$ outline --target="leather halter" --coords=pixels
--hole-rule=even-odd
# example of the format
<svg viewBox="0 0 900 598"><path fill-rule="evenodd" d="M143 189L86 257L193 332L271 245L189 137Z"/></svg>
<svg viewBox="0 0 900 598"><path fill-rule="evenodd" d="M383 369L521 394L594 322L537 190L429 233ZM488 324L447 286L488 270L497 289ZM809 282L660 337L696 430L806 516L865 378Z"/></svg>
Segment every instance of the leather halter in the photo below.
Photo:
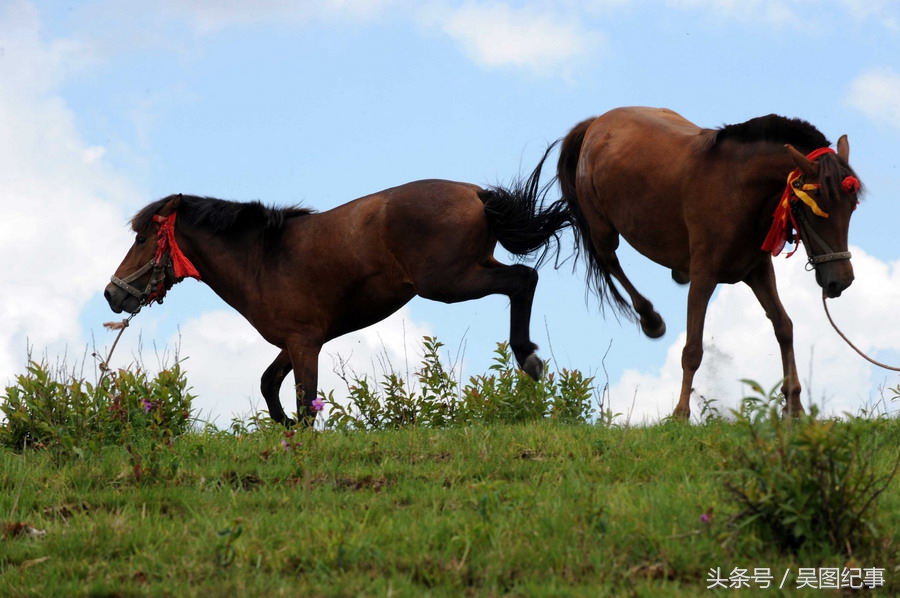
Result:
<svg viewBox="0 0 900 598"><path fill-rule="evenodd" d="M795 221L798 226L798 239L806 239L805 246L808 258L808 265L815 269L819 264L833 261L846 260L851 260L851 251L834 252L809 223L808 216L803 209L798 209L797 204L792 204L791 208ZM814 241L823 252L814 256L810 241Z"/></svg>
<svg viewBox="0 0 900 598"><path fill-rule="evenodd" d="M177 212L173 211L169 216L154 215L153 220L160 225L157 237L157 248L153 257L147 264L123 279L112 275L111 282L139 300L135 314L145 305L149 305L155 302L162 303L166 292L176 283L188 276L199 280L200 276L196 269L182 252L175 241L174 229ZM140 290L130 284L149 271L151 275L145 288Z"/></svg>
<svg viewBox="0 0 900 598"><path fill-rule="evenodd" d="M121 279L113 275L110 280L115 285L139 300L137 308L131 313L137 314L143 306L151 304L155 301L161 304L166 292L176 281L170 253L166 250L161 261L155 256L142 267L126 277ZM150 270L151 275L144 289L140 290L130 284L144 275Z"/></svg>

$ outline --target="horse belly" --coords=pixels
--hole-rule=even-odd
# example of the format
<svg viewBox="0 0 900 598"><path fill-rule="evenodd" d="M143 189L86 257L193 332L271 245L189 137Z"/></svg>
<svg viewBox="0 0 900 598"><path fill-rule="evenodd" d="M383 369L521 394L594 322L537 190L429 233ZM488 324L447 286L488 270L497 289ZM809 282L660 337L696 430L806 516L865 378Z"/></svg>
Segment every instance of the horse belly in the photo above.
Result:
<svg viewBox="0 0 900 598"><path fill-rule="evenodd" d="M641 209L642 216L623 218L624 225L620 224L619 233L634 249L652 261L671 269L688 271L690 262L690 250L688 232L683 222L683 218L680 211L661 208L659 203L654 202Z"/></svg>

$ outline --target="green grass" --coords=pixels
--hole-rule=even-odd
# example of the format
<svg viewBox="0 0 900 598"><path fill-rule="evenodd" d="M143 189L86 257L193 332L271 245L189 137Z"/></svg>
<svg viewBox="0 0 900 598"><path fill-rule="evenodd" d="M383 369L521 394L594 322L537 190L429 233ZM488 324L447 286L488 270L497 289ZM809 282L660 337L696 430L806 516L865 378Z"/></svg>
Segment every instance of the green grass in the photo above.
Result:
<svg viewBox="0 0 900 598"><path fill-rule="evenodd" d="M872 567L884 569L884 596L900 592L900 483L895 477L871 513L872 540L847 554L820 546L788 553L730 519L739 510L726 489L724 463L746 437L735 423L717 421L695 426L672 423L647 427L611 427L541 421L537 423L367 432L296 432L292 438L277 428L238 435L192 433L140 447L104 446L81 457L62 458L51 451L0 449L0 596L651 596L729 595L737 590L707 590L710 569L770 568L776 587L787 569L792 572L783 595L805 595L794 587L799 567ZM898 458L900 423L896 420L855 421L878 446L873 458L875 471L887 477ZM156 463L135 476L135 453ZM24 523L46 533L36 538L22 532ZM743 590L740 595L778 595L778 591Z"/></svg>

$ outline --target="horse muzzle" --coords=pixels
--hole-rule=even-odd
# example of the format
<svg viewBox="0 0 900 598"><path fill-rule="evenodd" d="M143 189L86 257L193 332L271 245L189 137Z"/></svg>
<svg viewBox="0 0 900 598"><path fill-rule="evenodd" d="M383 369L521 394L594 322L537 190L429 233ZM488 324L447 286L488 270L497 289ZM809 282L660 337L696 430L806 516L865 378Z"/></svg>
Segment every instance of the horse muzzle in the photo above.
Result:
<svg viewBox="0 0 900 598"><path fill-rule="evenodd" d="M112 311L117 314L126 311L129 313L133 313L139 309L141 304L140 299L129 293L112 283L109 283L104 291L104 297L108 303Z"/></svg>
<svg viewBox="0 0 900 598"><path fill-rule="evenodd" d="M844 290L850 286L854 279L854 275L852 266L848 258L816 264L815 267L816 281L823 290L824 295L829 298L836 298L840 296Z"/></svg>

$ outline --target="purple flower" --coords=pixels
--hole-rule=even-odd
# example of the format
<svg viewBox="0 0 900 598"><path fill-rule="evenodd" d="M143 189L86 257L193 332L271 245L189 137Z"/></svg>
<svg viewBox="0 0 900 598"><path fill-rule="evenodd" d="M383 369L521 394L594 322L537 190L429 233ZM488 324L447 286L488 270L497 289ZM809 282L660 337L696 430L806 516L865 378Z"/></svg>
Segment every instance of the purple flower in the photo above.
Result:
<svg viewBox="0 0 900 598"><path fill-rule="evenodd" d="M145 412L145 414L148 414L153 407L153 403L149 400L145 398L144 398L142 399L141 400L141 405L143 408Z"/></svg>
<svg viewBox="0 0 900 598"><path fill-rule="evenodd" d="M285 451L290 451L291 447L290 443L286 440L282 438L281 443L281 444Z"/></svg>
<svg viewBox="0 0 900 598"><path fill-rule="evenodd" d="M311 406L312 410L316 412L322 411L325 405L325 401L321 398L317 398L312 401Z"/></svg>

